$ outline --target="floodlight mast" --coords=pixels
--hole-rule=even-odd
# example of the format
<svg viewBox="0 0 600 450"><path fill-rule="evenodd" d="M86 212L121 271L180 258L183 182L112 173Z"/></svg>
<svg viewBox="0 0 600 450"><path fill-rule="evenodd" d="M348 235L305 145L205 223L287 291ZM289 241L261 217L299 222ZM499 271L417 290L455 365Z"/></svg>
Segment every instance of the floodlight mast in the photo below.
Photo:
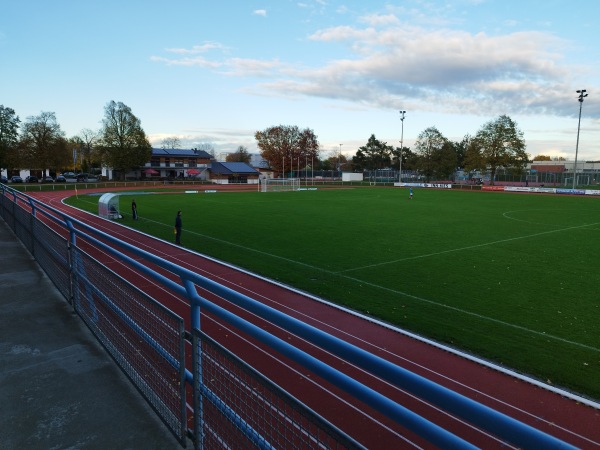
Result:
<svg viewBox="0 0 600 450"><path fill-rule="evenodd" d="M340 177L342 176L341 173L341 169L342 165L341 161L342 153L342 145L344 145L340 143L339 145L340 151L339 150L338 166L337 168L340 173Z"/></svg>
<svg viewBox="0 0 600 450"><path fill-rule="evenodd" d="M399 155L399 183L401 183L402 167L402 161L403 141L403 124L405 116L406 111L404 110L400 110L399 113L400 113L401 127L401 139L400 143L401 143Z"/></svg>
<svg viewBox="0 0 600 450"><path fill-rule="evenodd" d="M574 165L573 189L574 191L576 187L577 173L577 167L578 147L579 143L580 125L581 120L582 106L584 98L588 96L585 89L575 91L579 94L578 99L580 103L579 117L578 124L577 136L576 145L576 149Z"/></svg>

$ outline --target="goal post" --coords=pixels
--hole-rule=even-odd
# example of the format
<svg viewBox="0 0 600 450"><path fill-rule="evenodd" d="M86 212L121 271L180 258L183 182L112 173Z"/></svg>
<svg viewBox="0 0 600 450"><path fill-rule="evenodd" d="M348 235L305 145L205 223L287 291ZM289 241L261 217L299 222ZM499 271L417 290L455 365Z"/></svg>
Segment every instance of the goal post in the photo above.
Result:
<svg viewBox="0 0 600 450"><path fill-rule="evenodd" d="M300 178L263 178L261 181L261 192L276 192L291 191L295 191L299 190L300 186Z"/></svg>

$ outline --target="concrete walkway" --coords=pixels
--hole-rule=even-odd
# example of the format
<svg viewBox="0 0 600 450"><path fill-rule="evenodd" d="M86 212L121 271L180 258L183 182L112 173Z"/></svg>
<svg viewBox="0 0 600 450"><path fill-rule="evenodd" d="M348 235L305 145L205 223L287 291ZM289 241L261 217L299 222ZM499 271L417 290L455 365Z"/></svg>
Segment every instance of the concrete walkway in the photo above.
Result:
<svg viewBox="0 0 600 450"><path fill-rule="evenodd" d="M180 445L96 340L5 222L0 217L0 448L4 450L39 449L178 449Z"/></svg>

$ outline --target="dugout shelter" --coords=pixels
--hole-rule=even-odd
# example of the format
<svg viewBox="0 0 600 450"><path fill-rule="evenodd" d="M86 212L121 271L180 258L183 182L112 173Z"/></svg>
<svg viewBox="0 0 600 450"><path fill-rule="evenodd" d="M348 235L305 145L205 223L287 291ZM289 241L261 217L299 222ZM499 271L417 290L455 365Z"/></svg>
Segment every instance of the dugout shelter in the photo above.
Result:
<svg viewBox="0 0 600 450"><path fill-rule="evenodd" d="M119 198L118 194L110 193L104 193L100 198L98 204L98 212L99 216L109 220L113 220L123 218L120 214L119 207Z"/></svg>

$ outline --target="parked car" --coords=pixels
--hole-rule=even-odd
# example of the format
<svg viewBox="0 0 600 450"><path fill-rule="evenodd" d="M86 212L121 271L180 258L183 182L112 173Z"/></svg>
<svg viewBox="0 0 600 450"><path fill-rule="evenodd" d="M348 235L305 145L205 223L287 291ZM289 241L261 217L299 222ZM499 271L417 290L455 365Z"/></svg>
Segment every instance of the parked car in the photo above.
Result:
<svg viewBox="0 0 600 450"><path fill-rule="evenodd" d="M84 182L88 180L88 174L86 173L79 173L81 174L77 174L76 177L77 182Z"/></svg>
<svg viewBox="0 0 600 450"><path fill-rule="evenodd" d="M62 175L58 175L55 180L55 182L66 182L66 178Z"/></svg>
<svg viewBox="0 0 600 450"><path fill-rule="evenodd" d="M66 178L75 178L76 176L74 172L63 172L62 175Z"/></svg>
<svg viewBox="0 0 600 450"><path fill-rule="evenodd" d="M45 176L42 180L42 182L47 183L51 183L55 181L53 177L51 176Z"/></svg>
<svg viewBox="0 0 600 450"><path fill-rule="evenodd" d="M37 176L29 175L31 176L26 177L25 182L28 183L38 183L38 179Z"/></svg>
<svg viewBox="0 0 600 450"><path fill-rule="evenodd" d="M0 183L5 184L9 183L8 182L8 178L6 176L2 175L0 177Z"/></svg>
<svg viewBox="0 0 600 450"><path fill-rule="evenodd" d="M12 176L10 182L13 183L23 183L23 179L19 176Z"/></svg>

